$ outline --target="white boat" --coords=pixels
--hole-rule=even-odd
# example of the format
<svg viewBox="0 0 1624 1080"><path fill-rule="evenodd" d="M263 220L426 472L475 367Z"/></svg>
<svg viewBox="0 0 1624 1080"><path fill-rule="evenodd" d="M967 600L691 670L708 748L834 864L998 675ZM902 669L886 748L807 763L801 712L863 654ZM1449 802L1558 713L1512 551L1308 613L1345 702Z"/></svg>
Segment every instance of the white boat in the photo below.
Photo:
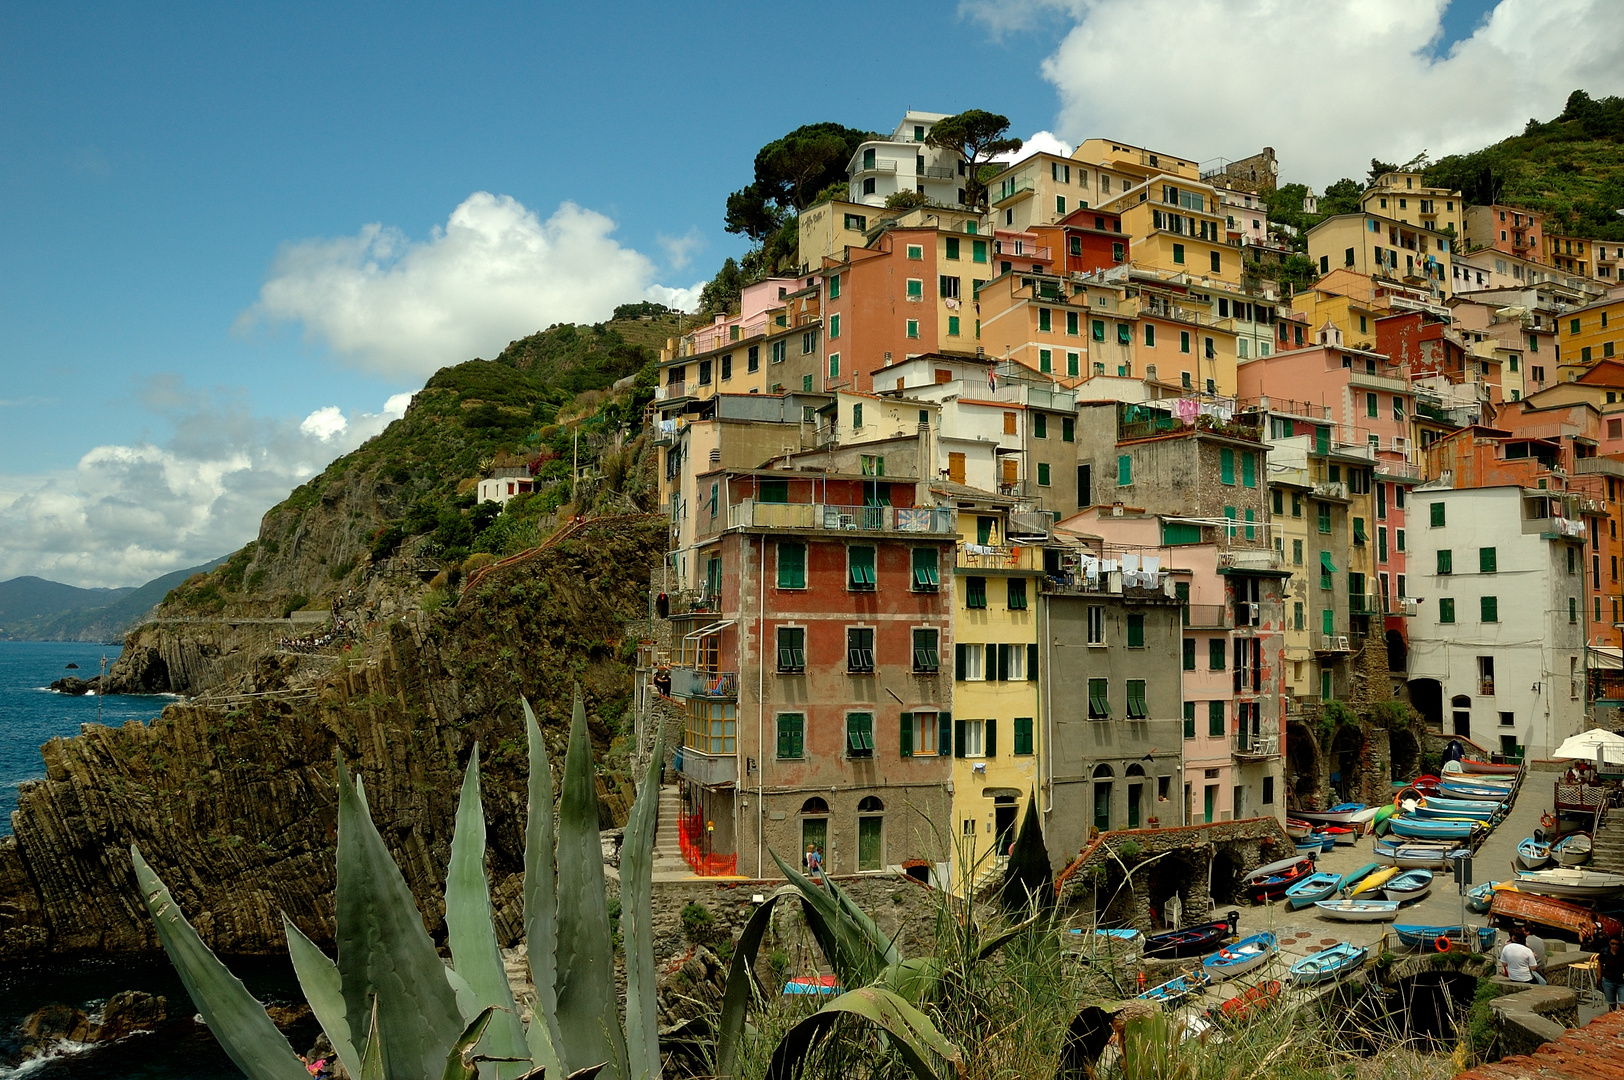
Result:
<svg viewBox="0 0 1624 1080"><path fill-rule="evenodd" d="M1624 892L1624 875L1565 867L1542 870L1517 872L1516 887L1521 891L1556 897L1581 898L1601 898Z"/></svg>
<svg viewBox="0 0 1624 1080"><path fill-rule="evenodd" d="M1396 917L1399 907L1399 902L1390 900L1330 900L1318 901L1315 905L1319 912L1326 917L1342 921L1370 922L1391 920Z"/></svg>
<svg viewBox="0 0 1624 1080"><path fill-rule="evenodd" d="M1591 837L1583 833L1574 833L1560 839L1551 846L1551 852L1562 866L1569 867L1579 866L1590 861L1593 846Z"/></svg>
<svg viewBox="0 0 1624 1080"><path fill-rule="evenodd" d="M1422 898L1429 892L1433 882L1433 873L1426 869L1409 869L1391 878L1381 888L1386 899L1402 902L1412 901Z"/></svg>

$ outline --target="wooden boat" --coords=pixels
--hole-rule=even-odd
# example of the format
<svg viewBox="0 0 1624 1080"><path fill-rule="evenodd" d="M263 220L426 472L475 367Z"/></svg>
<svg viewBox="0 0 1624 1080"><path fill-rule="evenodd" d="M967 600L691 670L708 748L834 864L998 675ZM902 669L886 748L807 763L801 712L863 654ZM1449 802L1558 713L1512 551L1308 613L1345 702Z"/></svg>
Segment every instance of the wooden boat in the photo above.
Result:
<svg viewBox="0 0 1624 1080"><path fill-rule="evenodd" d="M1424 775L1410 782L1409 787L1413 787L1418 793L1425 797L1429 797L1440 794L1439 786L1441 782L1438 776L1432 775Z"/></svg>
<svg viewBox="0 0 1624 1080"><path fill-rule="evenodd" d="M1288 888L1314 872L1314 861L1309 858L1302 858L1292 866L1270 876L1252 879L1244 886L1248 896L1255 901L1266 901L1281 898Z"/></svg>
<svg viewBox="0 0 1624 1080"><path fill-rule="evenodd" d="M1360 967L1368 955L1368 948L1344 942L1307 956L1293 964L1290 969L1290 982L1295 986L1309 986L1338 979Z"/></svg>
<svg viewBox="0 0 1624 1080"><path fill-rule="evenodd" d="M1338 890L1344 893L1369 874L1380 868L1380 863L1370 862L1341 877L1338 887Z"/></svg>
<svg viewBox="0 0 1624 1080"><path fill-rule="evenodd" d="M1445 868L1451 859L1463 857L1470 853L1468 849L1457 846L1449 842L1398 842L1377 840L1373 846L1373 853L1377 860L1385 864L1405 869L1422 868L1437 870Z"/></svg>
<svg viewBox="0 0 1624 1080"><path fill-rule="evenodd" d="M1193 927L1150 936L1145 939L1144 956L1153 958L1174 959L1195 956L1209 951L1217 944L1235 935L1239 913L1232 910L1225 919Z"/></svg>
<svg viewBox="0 0 1624 1080"><path fill-rule="evenodd" d="M1406 811L1406 816L1424 820L1444 820L1489 822L1498 812L1498 807L1489 803L1477 804L1481 809L1474 810L1450 809L1434 805L1432 799L1418 804Z"/></svg>
<svg viewBox="0 0 1624 1080"><path fill-rule="evenodd" d="M1211 982L1210 976L1203 970L1199 970L1175 978L1137 995L1136 999L1149 1001L1159 1004L1165 1009L1175 1008L1190 997L1203 991Z"/></svg>
<svg viewBox="0 0 1624 1080"><path fill-rule="evenodd" d="M1286 833L1294 840L1305 837L1313 831L1313 826L1309 823L1293 817L1288 817L1286 824Z"/></svg>
<svg viewBox="0 0 1624 1080"><path fill-rule="evenodd" d="M1328 898L1341 886L1342 876L1333 873L1317 872L1303 878L1286 890L1285 897L1291 910L1296 910L1310 905L1319 900Z"/></svg>
<svg viewBox="0 0 1624 1080"><path fill-rule="evenodd" d="M786 995L837 995L844 992L835 975L826 975L793 977L786 982L783 992Z"/></svg>
<svg viewBox="0 0 1624 1080"><path fill-rule="evenodd" d="M1364 809L1355 813L1351 819L1350 824L1354 826L1360 826L1367 825L1373 821L1382 807L1378 806L1368 806Z"/></svg>
<svg viewBox="0 0 1624 1080"><path fill-rule="evenodd" d="M1430 890L1433 880L1432 871L1425 869L1412 869L1401 872L1387 881L1381 889L1386 899L1404 902L1416 900L1425 896Z"/></svg>
<svg viewBox="0 0 1624 1080"><path fill-rule="evenodd" d="M1489 911L1496 882L1489 881L1470 890L1467 895L1467 909L1478 914L1485 914Z"/></svg>
<svg viewBox="0 0 1624 1080"><path fill-rule="evenodd" d="M1326 917L1343 921L1371 922L1388 920L1396 917L1399 906L1397 901L1362 899L1321 900L1315 905L1319 913Z"/></svg>
<svg viewBox="0 0 1624 1080"><path fill-rule="evenodd" d="M1375 899L1386 882L1400 873L1400 869L1394 866L1381 868L1367 874L1359 883L1351 888L1347 894L1350 899L1360 897L1367 893L1366 899Z"/></svg>
<svg viewBox="0 0 1624 1080"><path fill-rule="evenodd" d="M1203 968L1214 981L1238 977L1267 963L1277 950L1277 941L1274 933L1265 931L1243 939L1233 945L1222 948L1202 959Z"/></svg>
<svg viewBox="0 0 1624 1080"><path fill-rule="evenodd" d="M1325 826L1324 833L1338 846L1352 846L1357 840L1360 834L1360 826Z"/></svg>
<svg viewBox="0 0 1624 1080"><path fill-rule="evenodd" d="M1333 833L1328 830L1332 827L1328 827L1326 831L1319 834L1322 840L1322 853L1330 853L1334 848L1337 842L1337 838Z"/></svg>
<svg viewBox="0 0 1624 1080"><path fill-rule="evenodd" d="M1486 820L1493 817L1499 810L1498 805L1471 800L1458 800L1440 796L1426 797L1420 805L1430 810L1457 814Z"/></svg>
<svg viewBox="0 0 1624 1080"><path fill-rule="evenodd" d="M1522 769L1522 765L1486 762L1468 759L1461 759L1459 763L1464 773L1479 775L1516 776Z"/></svg>
<svg viewBox="0 0 1624 1080"><path fill-rule="evenodd" d="M1453 798L1500 803L1508 799L1510 791L1505 787L1459 782L1442 781L1438 786L1438 794Z"/></svg>
<svg viewBox="0 0 1624 1080"><path fill-rule="evenodd" d="M1520 891L1549 896L1580 899L1597 899L1616 895L1624 891L1624 875L1566 867L1516 872L1516 885Z"/></svg>
<svg viewBox="0 0 1624 1080"><path fill-rule="evenodd" d="M1295 840L1295 847L1299 855L1317 854L1324 851L1323 834L1315 832Z"/></svg>
<svg viewBox="0 0 1624 1080"><path fill-rule="evenodd" d="M1249 872L1243 876L1241 883L1244 886L1257 879L1271 876L1295 865L1301 861L1302 856L1293 856L1288 858L1262 865Z"/></svg>
<svg viewBox="0 0 1624 1080"><path fill-rule="evenodd" d="M1583 941L1614 936L1624 933L1624 924L1614 917L1599 914L1589 908L1566 901L1522 891L1518 888L1507 888L1505 882L1493 891L1490 909L1492 918L1520 922L1530 922L1568 932Z"/></svg>
<svg viewBox="0 0 1624 1080"><path fill-rule="evenodd" d="M1561 866L1572 867L1580 866L1590 861L1593 845L1591 837L1583 833L1575 833L1565 836L1551 845L1551 852Z"/></svg>
<svg viewBox="0 0 1624 1080"><path fill-rule="evenodd" d="M1251 986L1223 1002L1218 1008L1218 1015L1225 1020L1234 1021L1243 1021L1257 1013L1265 1011L1276 1003L1283 988L1280 980L1263 980Z"/></svg>
<svg viewBox="0 0 1624 1080"><path fill-rule="evenodd" d="M1335 805L1324 811L1313 811L1299 810L1295 812L1295 817L1313 824L1324 824L1347 825L1351 823L1356 815L1365 809L1365 803L1343 803Z"/></svg>
<svg viewBox="0 0 1624 1080"><path fill-rule="evenodd" d="M1424 925L1395 923L1391 929L1400 941L1410 948L1438 950L1438 940L1442 938L1453 944L1460 944L1478 952L1486 952L1495 942L1498 933L1491 927L1463 927L1459 925Z"/></svg>
<svg viewBox="0 0 1624 1080"><path fill-rule="evenodd" d="M1516 863L1526 870L1537 870L1547 865L1551 860L1550 844L1533 837L1529 837L1519 843L1516 850Z"/></svg>
<svg viewBox="0 0 1624 1080"><path fill-rule="evenodd" d="M1399 837L1415 839L1468 839L1475 829L1484 827L1481 822L1459 820L1421 819L1404 815L1390 819L1391 831Z"/></svg>

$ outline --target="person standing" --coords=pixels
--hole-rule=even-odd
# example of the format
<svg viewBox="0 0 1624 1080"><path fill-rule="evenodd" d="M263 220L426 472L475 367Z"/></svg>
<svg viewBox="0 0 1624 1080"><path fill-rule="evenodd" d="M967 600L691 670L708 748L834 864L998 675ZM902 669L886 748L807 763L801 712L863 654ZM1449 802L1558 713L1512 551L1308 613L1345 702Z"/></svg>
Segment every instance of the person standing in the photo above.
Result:
<svg viewBox="0 0 1624 1080"><path fill-rule="evenodd" d="M1618 1009L1624 1002L1624 939L1615 936L1608 939L1599 956L1599 972L1602 992L1609 1009Z"/></svg>

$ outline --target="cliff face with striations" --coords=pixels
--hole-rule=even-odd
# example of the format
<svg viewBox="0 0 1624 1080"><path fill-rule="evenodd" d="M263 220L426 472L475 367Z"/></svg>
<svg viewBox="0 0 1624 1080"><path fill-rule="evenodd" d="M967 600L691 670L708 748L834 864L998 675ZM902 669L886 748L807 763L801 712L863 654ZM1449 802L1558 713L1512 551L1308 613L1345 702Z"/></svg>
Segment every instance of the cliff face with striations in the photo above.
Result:
<svg viewBox="0 0 1624 1080"><path fill-rule="evenodd" d="M331 937L334 827L334 754L342 754L364 779L372 812L425 912L437 923L459 774L475 741L482 745L493 888L504 938L518 937L517 890L522 863L525 754L518 698L530 697L561 757L572 685L584 687L600 756L629 721L632 648L620 641L624 621L646 615L645 568L660 560L666 536L662 518L636 516L593 520L548 547L484 573L469 592L433 612L415 611L383 623L369 641L316 676L300 658L276 658L242 640L240 674L259 694L293 686L293 692L171 705L152 724L96 729L45 746L48 776L21 789L12 838L0 842L0 961L43 951L151 949L157 945L135 891L127 848L134 842L164 877L206 941L224 953L283 952L282 911L318 941ZM179 672L206 674L233 642L156 631L131 641L133 652L152 651L140 672L160 661L172 686ZM614 751L600 786L607 818L624 813L628 790L614 775Z"/></svg>

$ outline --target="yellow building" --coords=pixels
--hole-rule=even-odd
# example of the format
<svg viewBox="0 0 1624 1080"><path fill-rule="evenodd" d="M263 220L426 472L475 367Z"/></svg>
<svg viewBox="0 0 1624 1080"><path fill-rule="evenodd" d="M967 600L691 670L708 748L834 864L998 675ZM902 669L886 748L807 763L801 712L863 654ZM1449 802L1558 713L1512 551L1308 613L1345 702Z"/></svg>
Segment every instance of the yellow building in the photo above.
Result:
<svg viewBox="0 0 1624 1080"><path fill-rule="evenodd" d="M1197 181L1201 178L1199 165L1193 161L1115 140L1092 138L1082 142L1072 153L1072 159L1143 179L1155 175L1164 175Z"/></svg>
<svg viewBox="0 0 1624 1080"><path fill-rule="evenodd" d="M1036 226L1049 225L1079 208L1096 207L1134 185L1140 177L1102 164L1087 163L1057 155L1039 152L1022 158L994 176L987 184L989 214L993 228L1022 231Z"/></svg>
<svg viewBox="0 0 1624 1080"><path fill-rule="evenodd" d="M981 285L976 294L976 315L981 344L988 355L1014 361L1039 374L1051 376L1068 388L1092 374L1134 375L1134 312L1121 310L1119 293L1113 288L1080 284L1055 276L1009 272Z"/></svg>
<svg viewBox="0 0 1624 1080"><path fill-rule="evenodd" d="M1126 195L1102 204L1102 208L1120 215L1123 233L1130 237L1129 260L1138 268L1213 280L1238 288L1242 272L1242 249L1228 243L1226 214L1215 189L1200 182L1171 177L1152 178Z"/></svg>
<svg viewBox="0 0 1624 1080"><path fill-rule="evenodd" d="M1624 243L1609 241L1596 241L1579 237L1555 235L1548 232L1543 239L1544 261L1553 268L1610 286L1624 281L1620 266L1624 261Z"/></svg>
<svg viewBox="0 0 1624 1080"><path fill-rule="evenodd" d="M1602 359L1624 358L1624 296L1596 302L1558 317L1557 323L1560 334L1558 357L1563 367L1587 367Z"/></svg>
<svg viewBox="0 0 1624 1080"><path fill-rule="evenodd" d="M1322 276L1339 269L1350 269L1361 275L1395 279L1407 286L1435 291L1447 297L1452 289L1451 241L1444 234L1369 212L1329 216L1307 232L1308 254Z"/></svg>
<svg viewBox="0 0 1624 1080"><path fill-rule="evenodd" d="M1382 174L1361 196L1361 209L1367 213L1464 239L1466 234L1466 205L1461 193L1447 188L1426 186L1420 172L1394 171Z"/></svg>
<svg viewBox="0 0 1624 1080"><path fill-rule="evenodd" d="M954 576L955 677L952 712L960 754L953 763L954 837L960 848L954 879L962 884L961 867L967 870L970 884L994 872L1012 842L1028 797L1038 788L1043 724L1036 663L1038 651L1038 592L1043 579L1044 546L1020 544L1018 516L1012 541L1012 500L987 493L968 494L964 488L954 488L960 532Z"/></svg>

